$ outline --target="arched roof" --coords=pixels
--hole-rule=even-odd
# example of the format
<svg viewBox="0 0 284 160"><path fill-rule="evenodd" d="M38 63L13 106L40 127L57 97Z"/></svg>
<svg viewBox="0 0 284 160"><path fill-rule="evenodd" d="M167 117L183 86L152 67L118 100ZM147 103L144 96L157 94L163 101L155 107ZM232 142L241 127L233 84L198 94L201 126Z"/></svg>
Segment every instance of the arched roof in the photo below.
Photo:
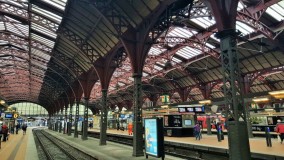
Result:
<svg viewBox="0 0 284 160"><path fill-rule="evenodd" d="M189 93L187 100L198 100L206 98L204 91L204 86L209 85L211 98L218 98L223 97L222 90L222 66L219 54L220 50L220 42L214 37L217 30L216 23L210 11L202 1L196 0L153 0L149 1L143 0L122 0L118 1L110 0L100 0L96 1L88 0L51 0L47 1L29 0L0 0L0 97L8 102L21 101L31 101L46 107L48 111L55 111L51 107L61 108L66 101L70 103L72 98L76 98L76 92L83 85L73 86L81 81L82 76L96 66L96 61L100 58L106 57L114 48L121 47L121 40L125 39L124 34L131 29L138 30L152 21L156 22L148 35L152 37L151 45L143 70L143 96L148 97L152 95L166 93L175 94L186 88ZM242 75L251 81L249 92L254 93L283 89L283 60L284 20L284 2L280 0L255 1L239 0L236 28L242 33L238 38L238 53L240 60L240 67ZM122 102L126 100L132 100L132 89L133 81L130 61L123 48L116 58L120 59L109 86L109 101L113 104ZM98 103L101 95L100 81L97 81L93 87L90 99L92 103ZM156 14L162 14L159 18L151 18Z"/></svg>

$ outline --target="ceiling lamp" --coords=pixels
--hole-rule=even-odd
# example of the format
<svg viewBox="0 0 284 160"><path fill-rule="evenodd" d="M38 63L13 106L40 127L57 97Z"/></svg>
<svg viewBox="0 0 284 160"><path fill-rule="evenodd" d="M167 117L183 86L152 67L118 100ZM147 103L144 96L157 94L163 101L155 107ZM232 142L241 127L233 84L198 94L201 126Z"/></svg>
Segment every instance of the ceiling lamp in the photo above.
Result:
<svg viewBox="0 0 284 160"><path fill-rule="evenodd" d="M0 104L5 104L5 101L4 100L0 100Z"/></svg>
<svg viewBox="0 0 284 160"><path fill-rule="evenodd" d="M199 101L199 104L211 104L211 100L201 100L203 101Z"/></svg>
<svg viewBox="0 0 284 160"><path fill-rule="evenodd" d="M262 98L253 98L252 101L257 102L263 102L268 101L270 100L266 97Z"/></svg>
<svg viewBox="0 0 284 160"><path fill-rule="evenodd" d="M278 90L280 91L275 91L269 92L269 94L274 96L277 95L284 94L284 90Z"/></svg>

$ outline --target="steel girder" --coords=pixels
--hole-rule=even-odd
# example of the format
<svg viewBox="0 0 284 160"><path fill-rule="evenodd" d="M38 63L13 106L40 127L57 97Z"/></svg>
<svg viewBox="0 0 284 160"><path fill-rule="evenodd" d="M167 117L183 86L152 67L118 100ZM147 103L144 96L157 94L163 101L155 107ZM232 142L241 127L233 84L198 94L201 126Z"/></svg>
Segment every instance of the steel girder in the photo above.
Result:
<svg viewBox="0 0 284 160"><path fill-rule="evenodd" d="M0 12L9 16L12 16L12 18L18 17L19 21L21 21L26 24L28 19L32 21L32 22L44 27L55 33L58 28L59 24L59 22L55 22L55 21L43 16L44 15L39 15L34 13L33 12L31 17L29 17L29 13L25 10L22 8L17 7L19 6L15 6L11 3L7 2L3 3L0 2Z"/></svg>
<svg viewBox="0 0 284 160"><path fill-rule="evenodd" d="M79 49L81 50L90 61L90 63L94 63L101 55L97 54L100 52L98 52L91 46L87 43L84 44L84 39L83 39L79 36L70 30L63 26L59 28L58 32L60 36L64 36L65 38L69 40L75 45L80 47Z"/></svg>

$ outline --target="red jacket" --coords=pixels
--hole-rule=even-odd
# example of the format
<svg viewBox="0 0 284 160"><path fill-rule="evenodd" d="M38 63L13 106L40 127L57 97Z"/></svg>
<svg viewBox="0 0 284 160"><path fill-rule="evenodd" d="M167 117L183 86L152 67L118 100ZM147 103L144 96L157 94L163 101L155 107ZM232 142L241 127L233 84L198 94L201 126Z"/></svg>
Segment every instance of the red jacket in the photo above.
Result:
<svg viewBox="0 0 284 160"><path fill-rule="evenodd" d="M276 132L279 133L283 133L284 135L284 123L281 123L277 124L276 128Z"/></svg>

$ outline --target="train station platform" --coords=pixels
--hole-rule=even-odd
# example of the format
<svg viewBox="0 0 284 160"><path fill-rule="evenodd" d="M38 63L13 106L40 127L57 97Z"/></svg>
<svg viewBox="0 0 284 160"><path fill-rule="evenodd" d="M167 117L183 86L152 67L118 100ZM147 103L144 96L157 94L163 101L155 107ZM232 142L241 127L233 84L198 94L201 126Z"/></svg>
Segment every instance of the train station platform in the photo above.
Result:
<svg viewBox="0 0 284 160"><path fill-rule="evenodd" d="M214 148L217 150L220 149L229 151L228 150L228 140L226 134L224 137L225 139L220 142L218 142L217 137L216 135L212 135L202 134L202 139L200 140L195 140L195 137L169 137L165 136L165 140L169 143L178 143L183 144L194 145L194 146L208 150ZM249 138L250 144L251 153L256 155L261 156L267 155L268 157L271 156L275 156L279 157L276 159L279 159L284 160L284 143L282 144L281 145L277 138L272 138L272 147L267 147L266 144L266 139L262 137L257 137L253 138ZM108 129L107 132L109 134L115 134L129 136L127 131L118 130L114 129ZM100 131L97 129L89 129L89 131L98 132Z"/></svg>
<svg viewBox="0 0 284 160"><path fill-rule="evenodd" d="M19 134L10 134L7 142L1 142L0 156L0 159L3 160L38 160L38 158L37 151L32 132L33 127L28 127L27 130L26 135L23 135L23 133L21 129L18 133ZM1 141L2 141L3 137L2 137Z"/></svg>
<svg viewBox="0 0 284 160"><path fill-rule="evenodd" d="M74 138L73 135L69 136L65 134L49 130L45 128L47 132L68 143L75 147L88 153L94 157L100 160L129 160L127 159L136 160L142 160L147 159L144 157L132 157L132 147L116 143L111 142L107 142L107 145L103 146L99 146L99 140L95 138L89 137L88 136L88 140L82 140L79 134L79 138ZM25 136L20 130L18 134L11 134L8 141L1 143L2 147L0 150L0 160L38 160L37 150L32 132L33 127L28 127L27 133ZM166 155L165 160L182 160L179 158L175 157ZM157 160L162 158L157 158L149 156L148 159L151 160Z"/></svg>
<svg viewBox="0 0 284 160"><path fill-rule="evenodd" d="M132 157L132 147L125 145L108 141L106 146L99 146L99 139L88 137L88 140L83 141L80 137L78 138L46 129L47 132L68 143L92 155L98 159L114 160L115 159L126 159L141 160L146 158L144 157ZM2 147L0 150L0 160L38 160L37 151L32 132L33 127L28 127L27 135L23 135L22 131L19 131L19 134L11 134L8 141L0 143ZM197 147L203 148L210 147L216 149L228 149L228 143L226 135L224 140L218 143L216 135L209 135L203 134L201 141L197 140L193 137L165 137L165 141L169 143L178 143L186 145L191 145ZM272 139L272 147L266 147L266 142L264 138L253 138L249 140L252 154L270 155L273 156L277 155L277 160L284 158L284 144L280 144L276 139ZM119 135L130 136L127 131L118 131L113 129L109 129L107 134L115 134ZM175 157L166 155L165 159L170 160L179 160L180 158ZM100 130L94 129L90 129L89 132L97 132ZM148 158L151 160L159 159L160 158L150 157Z"/></svg>

